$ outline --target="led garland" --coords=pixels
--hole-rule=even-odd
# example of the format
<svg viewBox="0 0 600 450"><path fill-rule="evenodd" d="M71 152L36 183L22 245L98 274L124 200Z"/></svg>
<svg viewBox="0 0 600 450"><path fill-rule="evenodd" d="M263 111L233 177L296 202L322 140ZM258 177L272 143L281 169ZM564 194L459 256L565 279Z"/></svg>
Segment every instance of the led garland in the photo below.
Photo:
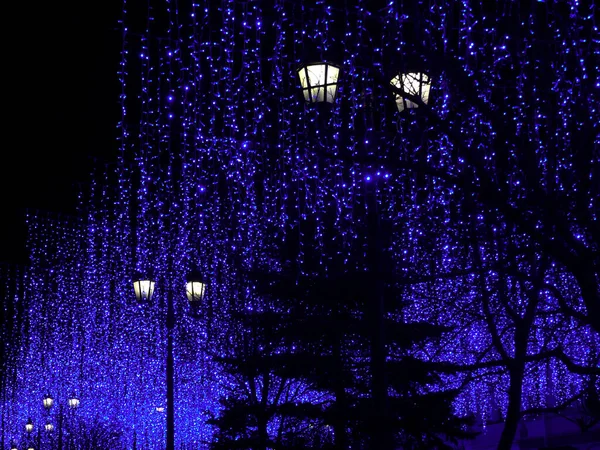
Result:
<svg viewBox="0 0 600 450"><path fill-rule="evenodd" d="M503 182L502 191L516 203L535 188L555 193L570 203L584 186L573 177L573 124L579 119L577 107L585 95L590 105L597 104L597 91L588 89L599 71L585 54L598 30L592 14L572 2L570 23L560 20L562 6L542 4L518 8L510 2L456 1L444 6L430 1L421 13L397 1L376 12L365 1L349 2L342 10L321 0L312 6L278 0L274 4L200 1L187 9L167 0L149 10L146 28L138 37L127 28L129 3L123 5L123 47L118 75L121 83L120 155L116 165L99 169L93 177L83 222L69 222L36 216L29 218L32 267L24 281L27 293L17 300L27 314L17 330L24 337L14 363L16 374L2 399L9 418L5 438L20 441L29 416L38 426L46 421L40 399L51 390L59 402L76 389L82 399L77 418L90 423L98 417L123 433L123 442L154 448L164 447L164 381L166 296L170 290L176 299L177 441L198 449L214 437L205 421L231 382L206 355L203 345L224 340L231 310L257 307L251 287L236 284L238 267L280 267L273 255L281 245L298 241L300 268L313 247L325 249L331 214L340 250L352 264L364 265L367 244L363 211L365 187L375 186L379 212L392 228L389 252L399 275L416 279L438 273L473 268L474 250L464 243L472 228L482 237L479 252L484 266L504 259L507 233L517 249L542 252L526 234L513 230L500 212L478 206L471 212L460 187L414 170L395 170L388 162L421 162L482 184L481 175ZM489 298L508 353L513 350L511 321L497 293L512 288L510 304L518 310L526 305L524 293L510 277L502 281L492 268L480 279L473 274L404 285L404 299L411 299L402 320L431 320L459 327L461 339L451 334L441 349L427 345L414 351L425 358L472 364L491 341L488 328L471 314L482 311L480 281L494 293ZM477 150L482 171L476 178L452 139L417 111L389 112L395 98L392 92L383 92L368 70L385 70L390 54L406 55L418 44L455 59L477 91L462 98L447 67L432 73L431 108L461 137L464 147ZM544 278L556 291L541 290L540 310L549 314L536 316L530 341L531 353L562 342L571 358L584 365L598 357L598 335L556 311L558 293L577 311L585 312L572 275L554 260ZM566 371L563 364L554 360L543 365L528 364L524 385L523 408L559 403L585 386L585 378ZM341 71L338 99L328 110L301 103L295 69L304 61L311 48L319 59L338 57ZM491 375L465 387L455 406L460 414L475 413L483 422L506 410L506 374ZM183 290L185 272L197 267L212 278L205 317L193 318L188 313ZM132 271L150 269L157 273L157 303L151 308L139 309L132 300ZM501 111L512 111L512 135L500 130L489 117ZM540 35L554 37L555 57L536 58ZM532 181L521 165L525 150L536 159L539 178ZM170 134L179 125L182 139L175 153ZM353 163L367 156L381 157L382 165ZM515 19L521 20L522 35L507 28ZM577 239L591 247L592 241L583 228ZM533 273L525 260L515 262L524 274ZM600 119L597 107L589 106L590 120ZM462 377L447 376L448 386L459 385ZM137 79L141 91L130 94L133 79ZM590 194L590 219L598 220ZM366 107L367 93L379 117ZM324 250L320 261L326 269L329 256ZM590 160L590 180L599 163ZM434 67L437 61L429 54L425 62ZM556 102L544 97L547 92L556 93ZM415 42L410 32L418 31L421 41ZM130 123L137 110L140 124ZM364 67L366 53L373 67ZM539 331L553 326L553 335Z"/></svg>

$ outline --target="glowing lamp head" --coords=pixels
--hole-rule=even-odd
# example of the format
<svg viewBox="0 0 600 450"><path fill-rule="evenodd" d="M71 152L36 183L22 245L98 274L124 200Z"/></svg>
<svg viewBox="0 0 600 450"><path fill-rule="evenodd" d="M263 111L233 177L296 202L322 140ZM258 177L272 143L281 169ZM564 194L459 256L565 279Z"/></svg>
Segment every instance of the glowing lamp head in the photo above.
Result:
<svg viewBox="0 0 600 450"><path fill-rule="evenodd" d="M45 430L48 432L53 431L54 427L52 423L48 422L45 426Z"/></svg>
<svg viewBox="0 0 600 450"><path fill-rule="evenodd" d="M34 447L30 446L30 448L29 446L27 450L34 450Z"/></svg>
<svg viewBox="0 0 600 450"><path fill-rule="evenodd" d="M205 294L206 288L206 284L202 276L199 272L195 271L188 274L186 282L186 294L188 301L192 304L197 304L203 300Z"/></svg>
<svg viewBox="0 0 600 450"><path fill-rule="evenodd" d="M156 411L161 413L164 412L165 408L161 406L157 407L156 406Z"/></svg>
<svg viewBox="0 0 600 450"><path fill-rule="evenodd" d="M26 432L31 433L33 430L33 423L31 419L29 419L25 426Z"/></svg>
<svg viewBox="0 0 600 450"><path fill-rule="evenodd" d="M393 78L390 82L391 85L407 93L421 98L424 104L428 103L431 84L431 81L428 75L420 72L411 72L409 73L402 73ZM419 105L396 93L396 101L398 109L401 112L407 109L417 108Z"/></svg>
<svg viewBox="0 0 600 450"><path fill-rule="evenodd" d="M298 70L298 74L305 100L308 103L314 103L321 102L334 103L337 92L339 72L339 67L325 62L320 62L303 65Z"/></svg>
<svg viewBox="0 0 600 450"><path fill-rule="evenodd" d="M75 409L79 407L80 403L80 401L77 397L73 396L74 397L70 397L68 401L69 406L71 409Z"/></svg>
<svg viewBox="0 0 600 450"><path fill-rule="evenodd" d="M134 291L137 301L140 303L151 302L154 293L155 283L156 282L147 277L140 274L136 274L133 281Z"/></svg>
<svg viewBox="0 0 600 450"><path fill-rule="evenodd" d="M53 405L54 404L54 400L50 395L46 395L43 400L43 404L46 409L50 409Z"/></svg>

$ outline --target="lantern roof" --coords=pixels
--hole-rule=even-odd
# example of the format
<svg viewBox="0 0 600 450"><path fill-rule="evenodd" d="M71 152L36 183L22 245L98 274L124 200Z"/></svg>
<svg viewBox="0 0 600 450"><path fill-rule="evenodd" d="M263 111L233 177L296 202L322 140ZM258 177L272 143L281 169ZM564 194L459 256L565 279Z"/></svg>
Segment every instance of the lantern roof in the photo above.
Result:
<svg viewBox="0 0 600 450"><path fill-rule="evenodd" d="M133 276L133 280L136 281L140 281L144 280L155 281L155 279L154 274L152 270L146 270L142 271L138 270L134 272Z"/></svg>
<svg viewBox="0 0 600 450"><path fill-rule="evenodd" d="M205 278L200 270L196 269L195 269L191 271L186 275L186 281L189 282L200 282L205 283Z"/></svg>

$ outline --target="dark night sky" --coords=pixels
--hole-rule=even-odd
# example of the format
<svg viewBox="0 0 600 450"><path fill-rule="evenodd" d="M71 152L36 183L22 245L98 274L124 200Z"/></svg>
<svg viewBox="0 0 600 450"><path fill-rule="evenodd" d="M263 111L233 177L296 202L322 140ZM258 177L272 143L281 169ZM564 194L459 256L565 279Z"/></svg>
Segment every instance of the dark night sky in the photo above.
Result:
<svg viewBox="0 0 600 450"><path fill-rule="evenodd" d="M117 27L121 1L91 2L70 0L65 2L19 2L4 11L5 20L11 29L3 40L4 81L5 99L2 156L0 160L0 185L3 204L0 241L0 261L26 263L24 213L27 208L69 213L74 211L79 182L88 182L93 157L108 162L115 160L117 144L117 122L119 118L118 96L120 91L117 76L121 39Z"/></svg>

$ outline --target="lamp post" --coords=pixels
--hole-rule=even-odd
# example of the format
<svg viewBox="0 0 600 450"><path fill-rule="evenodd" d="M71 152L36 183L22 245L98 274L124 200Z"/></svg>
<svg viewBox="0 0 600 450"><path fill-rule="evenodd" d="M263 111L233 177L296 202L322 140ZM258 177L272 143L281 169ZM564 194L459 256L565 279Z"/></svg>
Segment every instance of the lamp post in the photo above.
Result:
<svg viewBox="0 0 600 450"><path fill-rule="evenodd" d="M372 418L374 441L371 448L379 450L391 450L391 439L388 430L388 383L385 367L387 356L385 337L385 301L381 276L382 266L382 253L380 220L376 195L376 180L371 180L366 187L367 224L368 256L370 270L374 277L375 300L374 308L371 312L372 327L371 340L371 390L374 412Z"/></svg>
<svg viewBox="0 0 600 450"><path fill-rule="evenodd" d="M71 395L68 399L68 406L71 411L68 419L70 424L69 427L70 432L69 433L69 443L67 444L69 447L73 444L74 438L72 431L74 426L73 415L74 411L80 407L80 400L76 395ZM59 440L61 446L62 444L62 424L61 422Z"/></svg>
<svg viewBox="0 0 600 450"><path fill-rule="evenodd" d="M25 430L27 434L26 442L30 440L31 433L33 432L34 426L33 422L31 418L29 418L25 426ZM12 444L15 446L16 446L16 444Z"/></svg>
<svg viewBox="0 0 600 450"><path fill-rule="evenodd" d="M43 428L48 433L55 431L55 427L50 418L50 410L55 406L55 399L49 395L45 395L42 401L43 407L48 411L48 418ZM63 406L59 401L58 426L58 438L57 449L62 450L63 430ZM79 398L75 396L68 397L68 407L73 410L78 408L80 406L80 402ZM30 417L25 425L25 430L29 439L26 440L30 440L31 434L34 430L34 425L33 421ZM37 445L38 449L41 448L41 426L38 430ZM33 443L28 447L33 449Z"/></svg>
<svg viewBox="0 0 600 450"><path fill-rule="evenodd" d="M172 290L168 290L167 297L167 316L166 320L167 336L166 378L167 392L167 439L166 446L167 450L175 450L174 412L174 367L173 344L173 334L175 321L174 312L174 302ZM191 306L200 303L204 297L206 284L198 272L192 272L187 276L186 289L186 295ZM152 300L155 290L155 281L149 277L145 277L138 273L134 277L133 283L135 296L138 302L149 304Z"/></svg>
<svg viewBox="0 0 600 450"><path fill-rule="evenodd" d="M373 278L375 289L375 305L369 315L371 320L371 346L370 350L371 380L371 393L373 404L373 412L371 419L371 447L375 450L392 450L392 444L388 427L388 414L387 381L385 365L386 359L385 337L384 332L385 305L383 291L383 285L380 275L382 263L380 228L377 200L376 180L370 180L375 177L370 177L365 180L365 204L367 215L368 263ZM298 72L306 102L311 103L326 101L333 103L337 90L337 80L340 68L326 63L302 66ZM374 127L371 103L367 103L369 124L369 129ZM330 67L334 67L336 71L330 72ZM330 77L328 73L333 73L335 77Z"/></svg>
<svg viewBox="0 0 600 450"><path fill-rule="evenodd" d="M50 420L50 411L54 405L54 399L50 395L46 395L43 399L43 404L44 408L48 411L48 419L44 427L45 431L50 435L51 432L54 431L54 426ZM59 408L59 436L58 449L62 450L62 423L61 418L62 408ZM38 444L38 448L42 446L40 446L41 441ZM50 439L50 437L47 438Z"/></svg>
<svg viewBox="0 0 600 450"><path fill-rule="evenodd" d="M371 329L370 363L371 369L371 391L373 412L371 416L371 448L375 450L392 450L392 442L388 418L388 385L385 365L387 356L384 331L385 319L385 305L382 281L380 275L382 267L382 252L380 222L377 200L376 178L369 176L365 181L365 204L367 215L368 264L369 270L373 277L375 302L374 307L369 313ZM335 65L335 87L331 88L327 85L329 68L329 64L322 64L303 66L298 71L305 99L308 103L315 103L321 101L333 102L335 98L339 68ZM368 129L374 129L372 103L367 103L369 124ZM327 92L326 96L322 95L323 91Z"/></svg>
<svg viewBox="0 0 600 450"><path fill-rule="evenodd" d="M372 419L372 438L371 447L375 450L391 450L393 446L392 434L389 429L388 381L386 374L386 361L387 357L385 333L385 301L381 276L383 255L382 253L381 230L377 199L376 178L372 176L365 179L365 203L367 214L368 263L372 274L374 274L375 304L371 314L372 329L370 354L371 360L371 390L374 412ZM306 103L326 102L333 103L337 92L337 84L340 67L327 63L306 64L297 70ZM397 108L400 113L407 109L418 108L418 104L396 92L400 90L412 96L420 98L424 104L428 103L431 84L431 79L425 72L400 72L388 82L394 89ZM367 129L373 130L377 128L373 116L373 104L367 102L368 125Z"/></svg>

